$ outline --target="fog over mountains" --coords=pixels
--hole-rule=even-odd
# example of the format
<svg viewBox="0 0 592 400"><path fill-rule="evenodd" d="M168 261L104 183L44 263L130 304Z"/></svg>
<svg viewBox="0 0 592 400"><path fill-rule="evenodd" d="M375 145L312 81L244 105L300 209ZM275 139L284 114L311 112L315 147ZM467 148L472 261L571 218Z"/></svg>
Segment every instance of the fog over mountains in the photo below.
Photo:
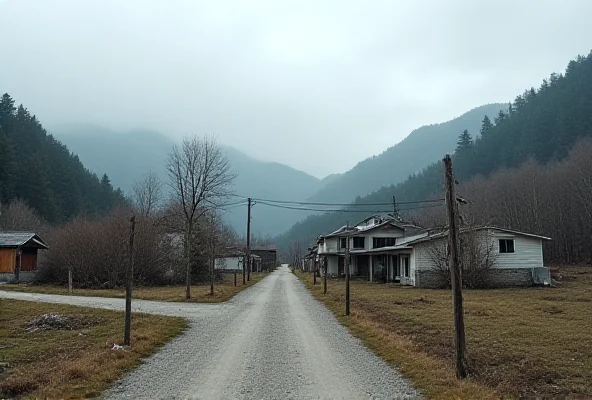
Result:
<svg viewBox="0 0 592 400"><path fill-rule="evenodd" d="M266 162L255 159L233 147L225 146L232 170L238 174L232 186L237 196L288 201L316 201L341 203L353 201L357 196L364 196L384 186L398 183L409 175L418 172L443 154L454 149L458 135L465 129L475 135L485 114L494 115L506 106L499 104L491 104L476 108L450 121L422 127L415 130L404 140L384 151L377 155L362 161L349 171L333 174L321 179L277 162ZM165 165L167 156L175 142L164 134L148 130L136 130L128 132L116 132L97 125L69 125L49 130L74 153L78 155L85 166L99 175L106 173L114 187L119 187L129 196L133 184L149 172L155 173L164 183L168 182ZM252 213L252 224L253 234L259 236L272 236L282 233L298 221L315 212L273 208L264 204L255 204ZM233 206L224 212L225 220L239 233L243 233L246 223L246 206ZM322 157L324 152L331 149L312 148L310 156Z"/></svg>

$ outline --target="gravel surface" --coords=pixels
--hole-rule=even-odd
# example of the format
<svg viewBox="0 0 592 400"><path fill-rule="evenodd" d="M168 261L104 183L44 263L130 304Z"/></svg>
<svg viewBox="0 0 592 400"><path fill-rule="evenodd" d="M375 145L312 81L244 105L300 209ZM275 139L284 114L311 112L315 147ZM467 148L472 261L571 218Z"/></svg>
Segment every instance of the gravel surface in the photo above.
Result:
<svg viewBox="0 0 592 400"><path fill-rule="evenodd" d="M324 306L318 302L285 266L250 288L240 293L228 302L219 304L194 304L158 302L134 300L133 307L135 311L186 317L190 322L190 328L182 335L166 345L134 371L115 383L102 397L109 399L411 399L420 398L419 394L406 379L366 348L344 328ZM118 299L47 295L0 291L0 297L70 304L111 309L124 309L124 300Z"/></svg>

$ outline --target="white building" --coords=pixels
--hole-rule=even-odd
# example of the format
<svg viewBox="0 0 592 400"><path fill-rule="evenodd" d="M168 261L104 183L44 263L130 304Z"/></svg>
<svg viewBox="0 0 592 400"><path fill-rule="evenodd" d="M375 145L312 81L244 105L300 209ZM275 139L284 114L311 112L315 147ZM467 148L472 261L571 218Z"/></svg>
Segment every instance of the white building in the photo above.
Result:
<svg viewBox="0 0 592 400"><path fill-rule="evenodd" d="M435 254L443 249L445 259L448 232L432 232L424 230L418 231L417 227L404 224L389 217L373 216L352 227L342 227L336 231L318 238L318 255L326 265L328 275L343 276L346 245L349 244L350 260L350 273L353 278L396 283L421 287L436 287L438 265ZM542 241L551 239L542 236L496 227L481 227L471 229L483 246L487 248L494 260L488 273L488 280L491 286L531 285L543 281L550 281L548 272L543 263ZM470 233L465 230L463 234Z"/></svg>
<svg viewBox="0 0 592 400"><path fill-rule="evenodd" d="M246 259L246 255L244 251L233 249L229 249L223 254L217 255L215 258L215 270L221 270L231 272L235 271L242 272L243 268L243 264ZM251 253L251 272L261 272L261 257Z"/></svg>

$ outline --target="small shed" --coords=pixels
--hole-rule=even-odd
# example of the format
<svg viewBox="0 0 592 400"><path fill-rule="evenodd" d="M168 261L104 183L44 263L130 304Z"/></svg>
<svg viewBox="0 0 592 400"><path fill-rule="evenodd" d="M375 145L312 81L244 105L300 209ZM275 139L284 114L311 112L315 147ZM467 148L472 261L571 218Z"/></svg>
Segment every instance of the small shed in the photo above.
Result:
<svg viewBox="0 0 592 400"><path fill-rule="evenodd" d="M277 249L273 246L256 246L252 246L251 253L260 257L261 263L261 270L268 271L275 269L277 262Z"/></svg>
<svg viewBox="0 0 592 400"><path fill-rule="evenodd" d="M19 278L20 273L24 273L30 275L37 269L37 258L39 249L43 250L48 249L47 245L37 234L30 232L5 232L0 231L0 278Z"/></svg>

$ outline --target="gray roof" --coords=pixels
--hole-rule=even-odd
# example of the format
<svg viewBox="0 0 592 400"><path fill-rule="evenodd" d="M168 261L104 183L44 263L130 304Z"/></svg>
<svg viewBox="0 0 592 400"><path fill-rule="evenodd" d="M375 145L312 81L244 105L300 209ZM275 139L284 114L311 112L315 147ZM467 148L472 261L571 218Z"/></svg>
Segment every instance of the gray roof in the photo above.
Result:
<svg viewBox="0 0 592 400"><path fill-rule="evenodd" d="M48 248L47 244L37 235L31 232L0 232L0 247L6 247L13 248L20 247L25 245L44 249Z"/></svg>
<svg viewBox="0 0 592 400"><path fill-rule="evenodd" d="M509 233L522 236L531 237L543 240L552 240L551 238L535 234L518 231L510 229L493 226L480 226L476 227L460 229L459 233L463 233L471 231L492 230L497 230L503 232ZM448 236L448 230L447 230L431 235L423 235L419 238L420 234L416 239L405 242L409 245L411 245L422 242L436 239L446 237Z"/></svg>
<svg viewBox="0 0 592 400"><path fill-rule="evenodd" d="M333 232L325 235L321 235L320 238L326 238L343 235L349 236L353 236L357 234L361 234L367 232L380 228L387 226L393 227L402 230L406 229L394 220L387 220L378 224L364 227L350 226L348 230L346 226L344 226Z"/></svg>
<svg viewBox="0 0 592 400"><path fill-rule="evenodd" d="M272 245L256 245L251 247L251 251L277 251L276 247Z"/></svg>

